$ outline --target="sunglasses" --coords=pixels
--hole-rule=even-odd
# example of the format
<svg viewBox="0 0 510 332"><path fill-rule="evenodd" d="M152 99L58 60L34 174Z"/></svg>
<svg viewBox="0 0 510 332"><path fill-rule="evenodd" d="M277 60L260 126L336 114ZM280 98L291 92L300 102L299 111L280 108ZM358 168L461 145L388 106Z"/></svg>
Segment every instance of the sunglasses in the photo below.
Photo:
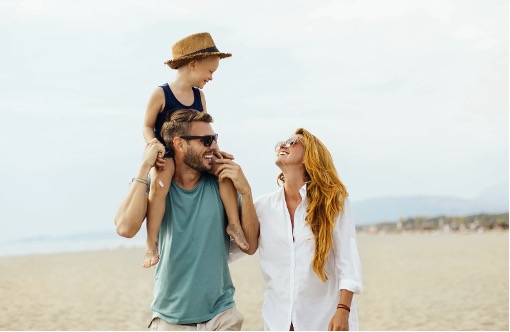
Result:
<svg viewBox="0 0 510 332"><path fill-rule="evenodd" d="M211 146L213 142L217 142L218 138L218 134L214 134L214 135L192 136L180 136L180 138L187 140L197 139L201 140L204 146L207 147Z"/></svg>
<svg viewBox="0 0 510 332"><path fill-rule="evenodd" d="M287 140L278 142L275 146L275 151L277 151L283 147L284 148L288 148L294 145L299 139L299 137L298 136L294 136Z"/></svg>

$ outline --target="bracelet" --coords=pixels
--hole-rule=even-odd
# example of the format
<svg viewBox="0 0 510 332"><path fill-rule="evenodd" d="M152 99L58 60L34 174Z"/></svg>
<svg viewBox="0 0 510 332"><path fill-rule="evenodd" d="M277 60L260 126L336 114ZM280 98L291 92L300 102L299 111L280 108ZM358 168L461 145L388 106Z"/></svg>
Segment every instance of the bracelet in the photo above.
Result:
<svg viewBox="0 0 510 332"><path fill-rule="evenodd" d="M148 181L142 178L133 178L130 183L130 184L134 182L134 181L145 184L146 188L146 196L149 196L150 188Z"/></svg>
<svg viewBox="0 0 510 332"><path fill-rule="evenodd" d="M349 313L350 311L350 307L344 304L341 304L341 303L337 305L337 309L343 309L348 311Z"/></svg>
<svg viewBox="0 0 510 332"><path fill-rule="evenodd" d="M148 185L148 181L144 179L140 178L132 178L131 183L134 181L136 181L142 183L146 185Z"/></svg>

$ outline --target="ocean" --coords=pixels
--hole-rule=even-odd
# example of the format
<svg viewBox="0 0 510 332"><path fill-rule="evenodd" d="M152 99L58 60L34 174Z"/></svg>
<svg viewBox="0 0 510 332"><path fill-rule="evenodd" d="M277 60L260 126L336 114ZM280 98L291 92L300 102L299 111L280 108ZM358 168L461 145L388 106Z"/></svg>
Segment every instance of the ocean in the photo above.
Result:
<svg viewBox="0 0 510 332"><path fill-rule="evenodd" d="M141 231L133 238L128 239L119 236L113 231L105 231L101 232L96 232L80 233L64 236L42 236L23 238L22 239L0 242L0 257L45 254L65 252L74 252L109 249L136 247L143 247L145 243L146 233Z"/></svg>

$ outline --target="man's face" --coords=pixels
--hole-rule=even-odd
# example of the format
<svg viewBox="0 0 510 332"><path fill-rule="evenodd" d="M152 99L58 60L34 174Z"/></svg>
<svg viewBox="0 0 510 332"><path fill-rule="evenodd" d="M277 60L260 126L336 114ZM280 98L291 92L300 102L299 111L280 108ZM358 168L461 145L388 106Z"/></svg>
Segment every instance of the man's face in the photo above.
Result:
<svg viewBox="0 0 510 332"><path fill-rule="evenodd" d="M207 147L201 139L183 139L187 142L183 142L184 150L184 155L183 162L189 167L198 172L208 171L212 169L212 160L214 151L218 151L218 146L216 141L212 141L211 145ZM195 136L214 135L214 131L210 123L200 122L192 122L192 128L188 136Z"/></svg>

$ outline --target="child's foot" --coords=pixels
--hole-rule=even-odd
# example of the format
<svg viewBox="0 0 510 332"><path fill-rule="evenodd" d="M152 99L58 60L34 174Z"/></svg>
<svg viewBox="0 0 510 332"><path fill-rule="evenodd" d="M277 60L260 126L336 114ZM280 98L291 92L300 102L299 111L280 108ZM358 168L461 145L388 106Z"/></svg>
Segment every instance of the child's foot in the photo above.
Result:
<svg viewBox="0 0 510 332"><path fill-rule="evenodd" d="M143 262L143 267L145 268L149 268L152 266L156 265L159 261L159 254L157 248L153 249L149 249L146 251L145 256Z"/></svg>
<svg viewBox="0 0 510 332"><path fill-rule="evenodd" d="M240 249L247 250L249 247L249 245L240 226L233 224L229 224L227 227L226 231L228 235L232 237Z"/></svg>

